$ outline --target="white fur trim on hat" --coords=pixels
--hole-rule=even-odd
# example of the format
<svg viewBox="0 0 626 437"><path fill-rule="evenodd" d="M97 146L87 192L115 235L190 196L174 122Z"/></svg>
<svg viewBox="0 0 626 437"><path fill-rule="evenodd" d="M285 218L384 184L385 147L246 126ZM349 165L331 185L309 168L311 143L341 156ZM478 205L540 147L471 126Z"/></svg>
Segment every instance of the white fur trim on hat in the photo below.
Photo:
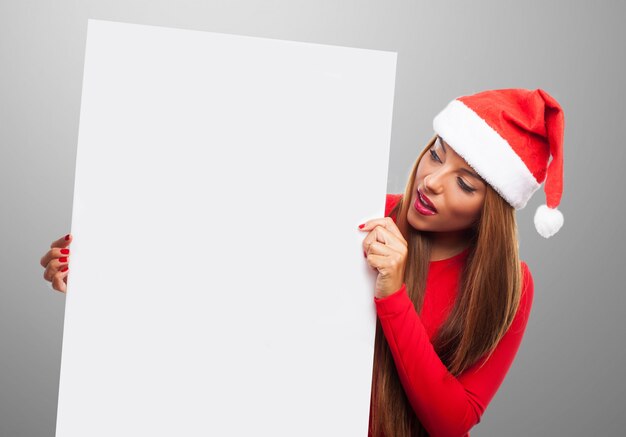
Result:
<svg viewBox="0 0 626 437"><path fill-rule="evenodd" d="M434 131L438 134L488 183L511 205L517 210L524 208L530 198L540 185L523 161L511 147L508 142L479 116L462 102L455 99L448 104L433 120Z"/></svg>
<svg viewBox="0 0 626 437"><path fill-rule="evenodd" d="M538 233L545 238L548 238L557 233L564 223L564 218L562 214L557 208L550 208L544 204L538 207L534 216L534 221L535 227Z"/></svg>

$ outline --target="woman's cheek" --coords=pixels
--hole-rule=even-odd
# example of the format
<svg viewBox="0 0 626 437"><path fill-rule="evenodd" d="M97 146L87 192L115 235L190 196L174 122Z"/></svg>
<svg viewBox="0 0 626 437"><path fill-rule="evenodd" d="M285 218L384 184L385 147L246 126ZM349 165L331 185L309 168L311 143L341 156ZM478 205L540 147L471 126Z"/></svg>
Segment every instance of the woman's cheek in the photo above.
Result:
<svg viewBox="0 0 626 437"><path fill-rule="evenodd" d="M453 200L449 209L450 217L456 220L461 221L470 221L474 218L477 211L477 208L474 202L469 202L465 199L461 199L456 196Z"/></svg>

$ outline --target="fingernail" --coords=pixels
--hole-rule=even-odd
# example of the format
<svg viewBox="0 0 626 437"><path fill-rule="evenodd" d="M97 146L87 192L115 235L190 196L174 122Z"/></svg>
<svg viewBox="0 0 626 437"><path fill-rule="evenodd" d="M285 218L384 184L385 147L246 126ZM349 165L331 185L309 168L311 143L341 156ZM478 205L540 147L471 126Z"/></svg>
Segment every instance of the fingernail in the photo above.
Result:
<svg viewBox="0 0 626 437"><path fill-rule="evenodd" d="M63 250L62 248L60 252L63 254L69 254L69 249L64 248Z"/></svg>
<svg viewBox="0 0 626 437"><path fill-rule="evenodd" d="M361 230L363 228L365 224L360 224L359 227Z"/></svg>
<svg viewBox="0 0 626 437"><path fill-rule="evenodd" d="M68 267L67 266L62 269L61 268L61 272L64 272L68 270Z"/></svg>
<svg viewBox="0 0 626 437"><path fill-rule="evenodd" d="M68 241L69 241L70 235L71 234L67 234L65 237L65 240Z"/></svg>
<svg viewBox="0 0 626 437"><path fill-rule="evenodd" d="M60 257L59 260L61 262L67 262L67 257Z"/></svg>

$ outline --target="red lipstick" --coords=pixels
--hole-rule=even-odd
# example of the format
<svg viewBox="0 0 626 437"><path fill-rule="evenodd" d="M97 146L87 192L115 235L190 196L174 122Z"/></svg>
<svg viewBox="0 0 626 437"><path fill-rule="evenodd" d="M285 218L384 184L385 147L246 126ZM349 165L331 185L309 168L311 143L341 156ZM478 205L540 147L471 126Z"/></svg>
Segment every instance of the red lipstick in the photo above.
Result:
<svg viewBox="0 0 626 437"><path fill-rule="evenodd" d="M414 204L415 209L419 212L424 215L433 215L437 213L437 210L431 200L426 196L418 189L417 192L416 200Z"/></svg>

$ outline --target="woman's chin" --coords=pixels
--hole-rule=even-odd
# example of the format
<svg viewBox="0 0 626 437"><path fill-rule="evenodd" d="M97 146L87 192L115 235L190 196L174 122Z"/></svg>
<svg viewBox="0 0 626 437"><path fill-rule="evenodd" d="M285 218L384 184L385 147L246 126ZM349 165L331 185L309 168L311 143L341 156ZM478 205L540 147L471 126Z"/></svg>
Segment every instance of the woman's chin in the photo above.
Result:
<svg viewBox="0 0 626 437"><path fill-rule="evenodd" d="M421 231L430 231L427 221L430 217L424 216L413 210L409 210L407 214L407 221L410 226L415 229Z"/></svg>

